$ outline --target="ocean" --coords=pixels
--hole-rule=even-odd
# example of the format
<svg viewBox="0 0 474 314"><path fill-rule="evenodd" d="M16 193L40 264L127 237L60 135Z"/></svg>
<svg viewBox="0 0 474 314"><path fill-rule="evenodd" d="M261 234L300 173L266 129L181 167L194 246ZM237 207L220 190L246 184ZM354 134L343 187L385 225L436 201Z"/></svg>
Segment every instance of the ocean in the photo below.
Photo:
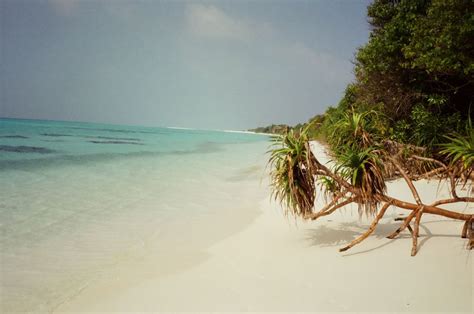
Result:
<svg viewBox="0 0 474 314"><path fill-rule="evenodd" d="M236 227L226 227L226 222L232 220L251 221L258 211L258 205L268 193L263 181L269 136L233 132L113 125L56 121L0 119L0 306L1 312L28 311L37 312L41 311L52 312L55 308L73 298L94 281L106 277L114 278L133 269L138 277L158 276L174 271L179 267L190 267L202 257L206 247L223 237L237 231Z"/></svg>

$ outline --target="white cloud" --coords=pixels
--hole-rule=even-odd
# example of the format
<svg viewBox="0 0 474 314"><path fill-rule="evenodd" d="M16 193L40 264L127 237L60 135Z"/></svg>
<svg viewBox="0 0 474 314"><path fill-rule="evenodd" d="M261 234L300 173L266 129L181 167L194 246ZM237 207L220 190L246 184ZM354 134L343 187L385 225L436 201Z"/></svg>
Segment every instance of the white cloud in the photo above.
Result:
<svg viewBox="0 0 474 314"><path fill-rule="evenodd" d="M282 37L272 25L258 21L248 20L233 16L214 5L191 4L186 7L186 20L188 32L198 37L219 40L225 40L252 41L253 48L286 64L291 64L297 67L301 67L303 72L310 72L327 82L341 81L339 80L349 81L352 74L348 71L352 66L349 62L312 48L300 41L293 41L288 38Z"/></svg>
<svg viewBox="0 0 474 314"><path fill-rule="evenodd" d="M326 104L335 102L331 98L334 93L338 93L353 79L351 62L329 53L328 49L305 34L293 36L289 31L278 29L284 25L275 21L274 24L266 23L264 19L251 18L247 15L238 15L236 11L230 9L226 11L217 6L207 5L187 5L182 23L184 34L180 39L181 57L192 77L204 83L200 86L218 85L216 93L221 93L219 97L232 103L232 94L238 99L246 98L244 89L264 103L274 96L260 96L257 86L264 90L269 89L282 97L273 101L290 101L289 97L294 97L295 106L313 101ZM257 101L249 96L248 102ZM205 95L213 94L213 89ZM227 94L219 91L228 91Z"/></svg>
<svg viewBox="0 0 474 314"><path fill-rule="evenodd" d="M54 11L58 14L64 16L69 16L73 14L77 7L80 0L49 0L49 2Z"/></svg>
<svg viewBox="0 0 474 314"><path fill-rule="evenodd" d="M254 32L251 26L256 26L245 21L234 18L227 14L222 10L213 5L191 4L187 6L186 12L187 24L189 31L195 35L209 38L218 39L246 40L252 38Z"/></svg>

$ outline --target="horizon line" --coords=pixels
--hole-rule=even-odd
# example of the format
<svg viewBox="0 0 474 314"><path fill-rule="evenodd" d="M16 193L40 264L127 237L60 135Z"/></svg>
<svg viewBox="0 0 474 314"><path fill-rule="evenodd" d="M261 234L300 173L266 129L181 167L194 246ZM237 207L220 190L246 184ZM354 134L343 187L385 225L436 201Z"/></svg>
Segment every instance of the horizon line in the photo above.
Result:
<svg viewBox="0 0 474 314"><path fill-rule="evenodd" d="M129 124L125 124L105 122L97 122L74 120L58 120L54 119L34 118L26 118L12 117L0 116L0 119L18 120L37 121L60 122L82 123L91 124L100 124L116 126L144 127L147 128L163 128L181 130L207 131L223 132L230 133L240 133L262 135L267 135L264 133L259 133L247 130L240 130L218 129L194 128L187 127L173 126L153 126L147 125Z"/></svg>

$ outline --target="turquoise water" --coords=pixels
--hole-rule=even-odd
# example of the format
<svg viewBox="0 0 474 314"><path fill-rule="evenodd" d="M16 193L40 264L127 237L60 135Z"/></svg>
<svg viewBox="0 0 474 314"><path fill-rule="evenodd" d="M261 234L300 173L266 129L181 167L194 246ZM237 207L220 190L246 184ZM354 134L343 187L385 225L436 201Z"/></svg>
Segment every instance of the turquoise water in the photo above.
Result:
<svg viewBox="0 0 474 314"><path fill-rule="evenodd" d="M187 243L204 241L199 235L204 232L218 238L220 231L209 229L209 221L217 225L237 212L248 213L254 211L263 195L260 180L264 172L265 154L268 144L268 136L241 133L95 124L88 123L30 120L0 119L0 186L1 312L22 311L53 311L57 306L78 294L92 282L127 264L152 256L169 255L181 247L184 251ZM159 273L162 269L158 258L152 272Z"/></svg>
<svg viewBox="0 0 474 314"><path fill-rule="evenodd" d="M249 134L238 132L207 131L199 130L110 125L88 123L53 121L4 119L0 119L0 170L19 169L29 166L41 167L50 165L67 164L81 162L92 162L114 158L150 155L171 155L201 153L211 152L219 149L219 144L232 144L258 142L266 141L268 137L261 135Z"/></svg>

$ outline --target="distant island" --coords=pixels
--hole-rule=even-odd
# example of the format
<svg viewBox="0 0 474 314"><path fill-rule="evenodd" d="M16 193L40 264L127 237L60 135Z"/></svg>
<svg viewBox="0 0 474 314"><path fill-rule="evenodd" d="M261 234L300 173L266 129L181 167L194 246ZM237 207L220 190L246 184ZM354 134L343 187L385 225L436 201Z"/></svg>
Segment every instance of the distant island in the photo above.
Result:
<svg viewBox="0 0 474 314"><path fill-rule="evenodd" d="M283 134L287 132L288 130L292 128L291 126L284 124L272 124L272 125L261 127L259 127L252 129L247 130L256 133L275 134Z"/></svg>
<svg viewBox="0 0 474 314"><path fill-rule="evenodd" d="M325 120L326 114L319 114L314 116L304 123L300 123L292 126L285 124L272 124L268 126L259 127L252 129L247 130L256 133L275 134L285 134L291 130L299 131L306 127L310 125L308 129L308 134L311 139L320 139L318 135L322 124Z"/></svg>

